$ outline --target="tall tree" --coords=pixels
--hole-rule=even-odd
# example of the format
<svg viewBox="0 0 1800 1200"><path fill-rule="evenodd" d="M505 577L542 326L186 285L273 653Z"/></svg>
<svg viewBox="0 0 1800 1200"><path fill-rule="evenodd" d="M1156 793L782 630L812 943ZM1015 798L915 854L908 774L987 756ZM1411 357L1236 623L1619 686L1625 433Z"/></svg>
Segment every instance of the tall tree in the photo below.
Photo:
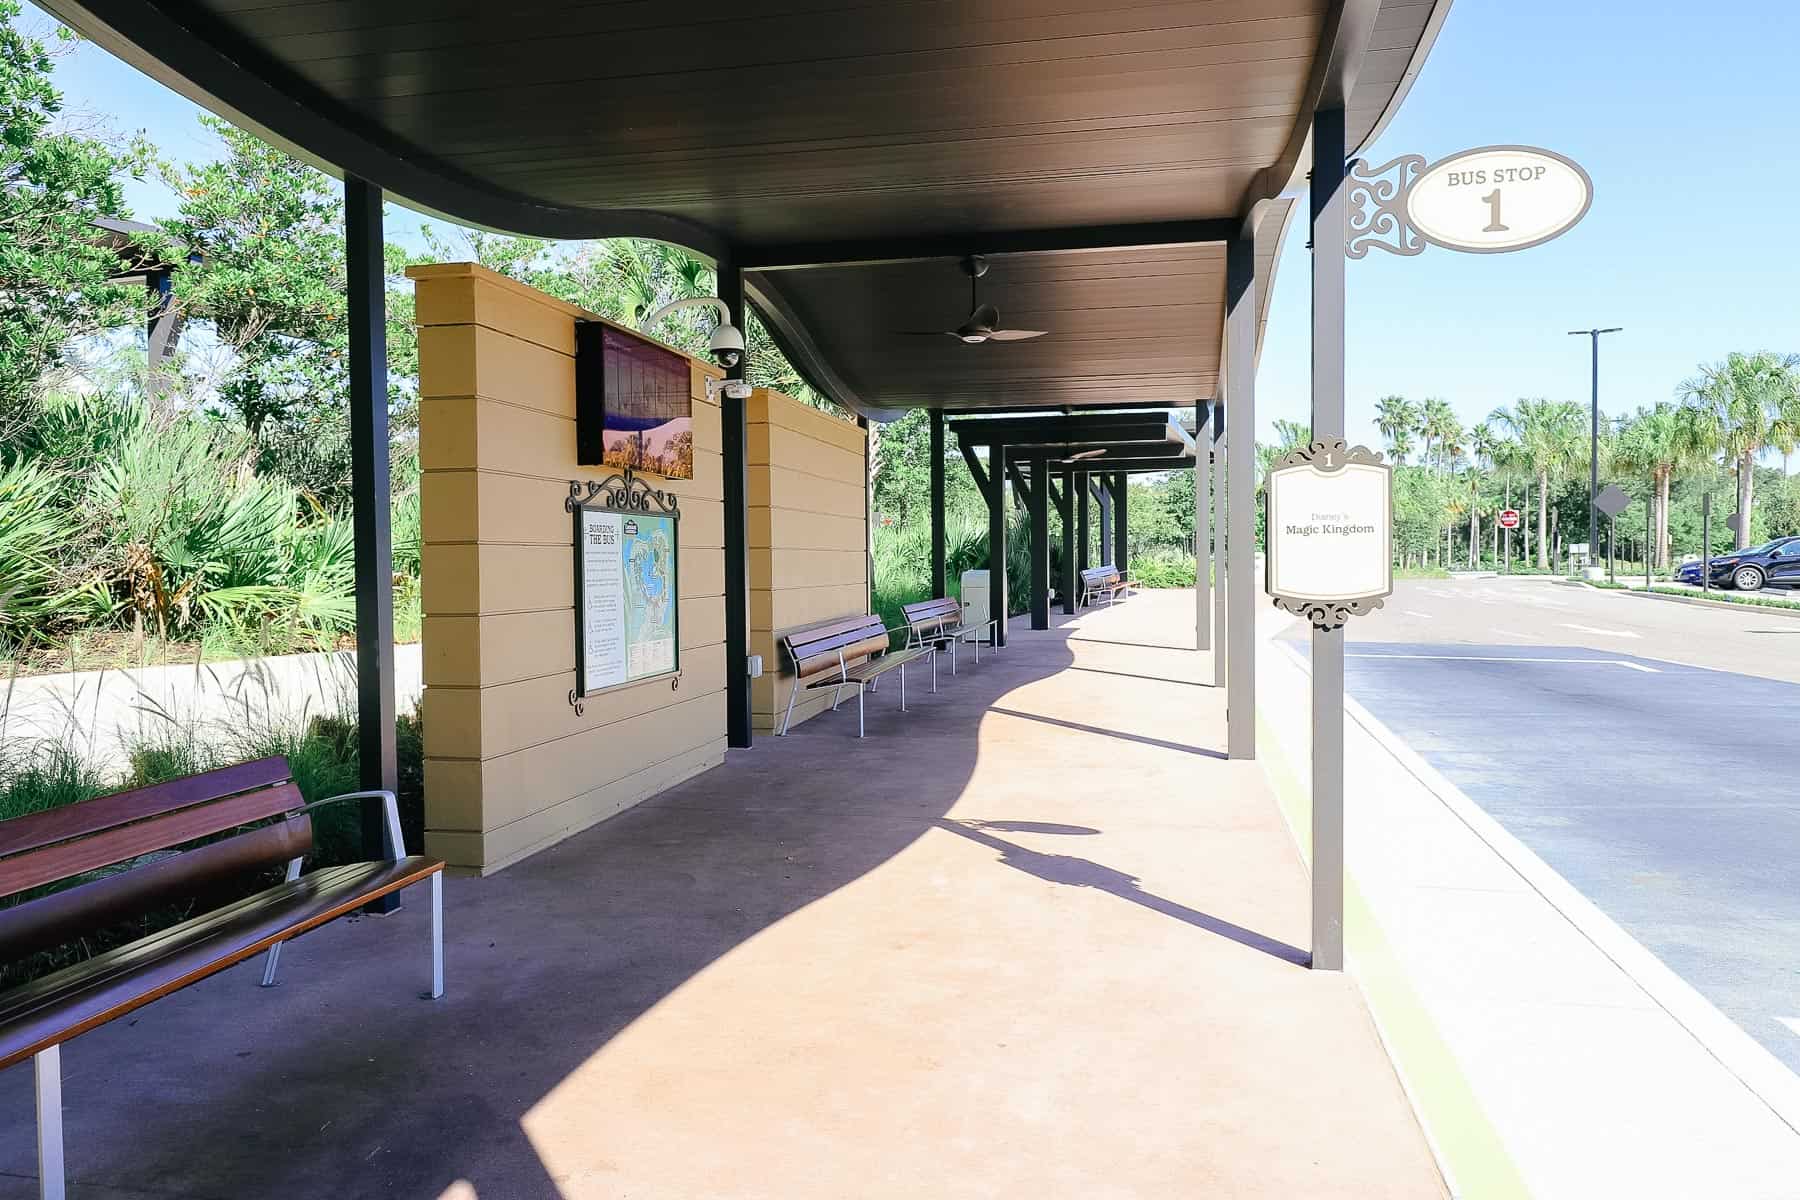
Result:
<svg viewBox="0 0 1800 1200"><path fill-rule="evenodd" d="M1412 440L1419 423L1419 411L1417 406L1402 396L1389 394L1376 400L1376 425L1386 440L1390 458L1398 465L1404 465L1406 456L1412 452Z"/></svg>
<svg viewBox="0 0 1800 1200"><path fill-rule="evenodd" d="M1549 566L1550 527L1548 519L1550 483L1572 470L1580 462L1582 441L1586 432L1585 418L1579 407L1573 403L1536 398L1518 400L1510 409L1497 407L1487 420L1511 436L1516 446L1516 460L1538 484L1537 529L1537 567L1546 570Z"/></svg>
<svg viewBox="0 0 1800 1200"><path fill-rule="evenodd" d="M1615 464L1621 469L1649 477L1654 507L1654 565L1667 568L1670 559L1669 526L1670 489L1675 475L1705 462L1706 452L1694 410L1667 402L1642 410L1618 435L1614 448Z"/></svg>
<svg viewBox="0 0 1800 1200"><path fill-rule="evenodd" d="M48 377L67 364L70 343L81 336L142 320L143 289L108 282L120 267L117 255L92 224L98 218L125 216L120 180L142 171L146 155L140 143L121 149L61 126L63 99L51 82L51 57L45 44L19 27L21 8L14 0L0 0L0 445L14 445L33 420Z"/></svg>
<svg viewBox="0 0 1800 1200"><path fill-rule="evenodd" d="M1742 516L1736 535L1737 549L1749 546L1756 458L1768 447L1790 455L1800 441L1800 356L1761 352L1750 354L1732 351L1723 362L1707 366L1680 386L1680 395L1694 416L1700 444L1737 470L1737 512Z"/></svg>
<svg viewBox="0 0 1800 1200"><path fill-rule="evenodd" d="M1426 450L1426 460L1432 460L1434 446L1436 466L1448 471L1453 466L1455 456L1461 453L1463 430L1451 406L1442 397L1432 397L1425 400L1420 413L1420 427Z"/></svg>

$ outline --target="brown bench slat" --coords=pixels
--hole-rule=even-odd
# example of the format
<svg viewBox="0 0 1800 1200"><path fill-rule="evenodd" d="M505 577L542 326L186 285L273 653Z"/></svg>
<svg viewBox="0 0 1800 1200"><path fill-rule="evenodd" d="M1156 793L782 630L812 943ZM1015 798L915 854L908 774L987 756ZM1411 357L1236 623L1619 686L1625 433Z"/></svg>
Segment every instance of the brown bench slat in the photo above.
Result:
<svg viewBox="0 0 1800 1200"><path fill-rule="evenodd" d="M0 996L0 1070L253 956L273 945L341 916L372 900L428 878L444 868L442 861L415 855L397 862L359 863L317 871L36 980Z"/></svg>
<svg viewBox="0 0 1800 1200"><path fill-rule="evenodd" d="M865 637L861 640L821 653L795 656L797 677L804 680L827 671L836 672L841 665L853 665L872 655L884 653L889 649L890 641L885 628L876 633Z"/></svg>
<svg viewBox="0 0 1800 1200"><path fill-rule="evenodd" d="M0 896L5 896L244 825L300 808L304 802L297 787L289 782L198 805L183 807L150 819L116 827L75 840L45 846L0 860ZM69 806L78 809L99 801L88 801Z"/></svg>
<svg viewBox="0 0 1800 1200"><path fill-rule="evenodd" d="M305 856L313 847L311 818L303 813L283 821L33 899L0 912L0 960L13 959L60 944L170 902L192 896L209 885L238 876L247 871Z"/></svg>
<svg viewBox="0 0 1800 1200"><path fill-rule="evenodd" d="M885 629L879 617L865 616L855 624L821 633L813 629L795 631L785 635L785 639L793 650L802 657L835 650L841 646L872 637L876 633L884 633Z"/></svg>
<svg viewBox="0 0 1800 1200"><path fill-rule="evenodd" d="M952 616L960 616L963 610L961 604L954 599L942 598L903 606L902 613L909 624L938 620Z"/></svg>
<svg viewBox="0 0 1800 1200"><path fill-rule="evenodd" d="M102 830L287 781L291 773L285 758L271 757L128 791L120 792L0 822L0 858Z"/></svg>
<svg viewBox="0 0 1800 1200"><path fill-rule="evenodd" d="M852 680L867 680L932 652L929 647L915 647L910 649L894 651L875 659L871 659L847 669L845 678Z"/></svg>

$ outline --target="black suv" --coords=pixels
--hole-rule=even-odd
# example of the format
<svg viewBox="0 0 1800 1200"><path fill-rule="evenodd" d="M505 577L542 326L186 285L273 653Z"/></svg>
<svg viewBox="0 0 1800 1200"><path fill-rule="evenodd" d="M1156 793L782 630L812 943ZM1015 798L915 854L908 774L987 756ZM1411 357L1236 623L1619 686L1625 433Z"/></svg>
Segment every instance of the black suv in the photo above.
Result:
<svg viewBox="0 0 1800 1200"><path fill-rule="evenodd" d="M1800 588L1800 537L1783 537L1753 547L1716 556L1711 559L1711 585L1752 592L1767 587ZM1701 563L1685 563L1677 575L1679 581L1699 584Z"/></svg>

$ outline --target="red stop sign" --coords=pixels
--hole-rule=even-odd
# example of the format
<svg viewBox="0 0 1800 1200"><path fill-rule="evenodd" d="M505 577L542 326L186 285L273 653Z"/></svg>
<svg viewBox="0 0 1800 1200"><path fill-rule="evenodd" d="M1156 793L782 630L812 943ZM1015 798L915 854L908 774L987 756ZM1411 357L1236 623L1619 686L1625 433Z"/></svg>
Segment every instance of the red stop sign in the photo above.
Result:
<svg viewBox="0 0 1800 1200"><path fill-rule="evenodd" d="M1498 515L1498 521L1501 528L1509 530L1517 528L1520 524L1520 514L1517 510L1509 508L1501 511Z"/></svg>

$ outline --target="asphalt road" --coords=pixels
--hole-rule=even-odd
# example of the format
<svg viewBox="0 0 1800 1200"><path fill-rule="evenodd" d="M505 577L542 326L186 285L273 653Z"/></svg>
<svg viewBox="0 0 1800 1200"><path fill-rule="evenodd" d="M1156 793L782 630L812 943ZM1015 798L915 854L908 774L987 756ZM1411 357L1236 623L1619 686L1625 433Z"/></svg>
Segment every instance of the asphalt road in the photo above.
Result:
<svg viewBox="0 0 1800 1200"><path fill-rule="evenodd" d="M1800 1071L1800 720L1800 619L1706 609L1530 580L1402 581L1384 611L1351 623L1346 669L1350 693L1629 932L1788 1064Z"/></svg>

